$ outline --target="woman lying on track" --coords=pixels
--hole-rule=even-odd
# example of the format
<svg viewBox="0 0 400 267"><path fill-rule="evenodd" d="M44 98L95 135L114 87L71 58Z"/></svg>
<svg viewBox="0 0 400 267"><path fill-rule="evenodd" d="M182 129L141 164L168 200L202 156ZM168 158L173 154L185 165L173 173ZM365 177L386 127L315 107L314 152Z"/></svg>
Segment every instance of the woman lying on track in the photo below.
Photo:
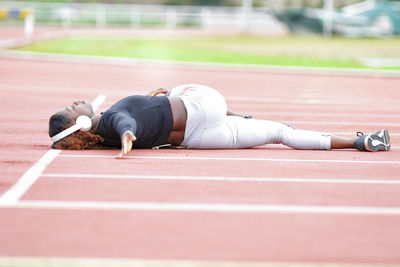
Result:
<svg viewBox="0 0 400 267"><path fill-rule="evenodd" d="M283 144L296 149L312 149L323 150L353 148L363 151L371 151L390 150L390 140L388 130L383 130L373 134L360 135L356 138L345 138L319 132L299 130L279 122L254 119L248 116L244 117L227 110L226 102L222 95L214 89L203 85L190 84L178 86L168 91L162 89L154 91L147 96L130 96L119 101L105 112L99 115L95 115L91 106L83 101L76 101L71 105L55 114L49 120L49 135L53 140L52 148L61 149L86 149L121 148L121 152L116 158L121 158L128 154L132 148L157 148L164 145L178 146L197 149L221 149L248 148L266 144ZM167 95L156 96L163 93Z"/></svg>

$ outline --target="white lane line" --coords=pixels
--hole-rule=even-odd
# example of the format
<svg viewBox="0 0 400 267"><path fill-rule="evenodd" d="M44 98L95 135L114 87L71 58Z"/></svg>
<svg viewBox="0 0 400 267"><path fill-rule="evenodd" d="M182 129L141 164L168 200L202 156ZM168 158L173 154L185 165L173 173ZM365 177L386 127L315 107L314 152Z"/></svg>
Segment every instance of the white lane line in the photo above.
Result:
<svg viewBox="0 0 400 267"><path fill-rule="evenodd" d="M126 158L135 159L155 159L159 160L163 159L168 160L196 160L219 161L258 161L281 162L297 162L320 163L347 163L370 164L400 164L400 161L375 161L353 160L329 160L307 159L293 159L271 158L249 158L241 157L243 158L220 157L192 157L166 156L126 156ZM88 155L70 154L65 155L59 155L59 157L74 158L116 158L111 155Z"/></svg>
<svg viewBox="0 0 400 267"><path fill-rule="evenodd" d="M19 267L44 266L54 266L63 267L70 266L103 267L107 266L118 267L394 267L399 266L394 264L369 263L365 264L355 263L317 263L311 262L303 263L291 262L241 261L227 261L183 260L176 259L172 260L168 259L140 259L118 258L75 258L71 257L67 258L55 257L0 257L0 266Z"/></svg>
<svg viewBox="0 0 400 267"><path fill-rule="evenodd" d="M338 135L351 135L355 137L356 137L356 132L349 132L351 133L345 132L330 132L331 134ZM400 136L400 133L394 133L390 132L390 137L395 136Z"/></svg>
<svg viewBox="0 0 400 267"><path fill-rule="evenodd" d="M296 124L315 125L328 125L349 126L353 126L357 125L366 126L387 127L399 127L400 123L396 123L376 122L378 123L372 122L361 122L357 121L347 122L343 122L323 121L304 121L288 120L284 122L286 123L296 125Z"/></svg>
<svg viewBox="0 0 400 267"><path fill-rule="evenodd" d="M398 101L377 103L377 105L374 104L374 99L364 99L360 102L348 101L347 102L341 101L341 102L315 98L292 98L270 97L264 97L256 96L252 97L246 96L227 96L224 98L228 101L237 102L249 102L253 104L256 103L261 103L284 104L302 104L325 105L336 105L356 107L365 107L365 105L373 105L373 107L381 106L386 107L392 107L398 110Z"/></svg>
<svg viewBox="0 0 400 267"><path fill-rule="evenodd" d="M196 181L218 181L241 182L278 182L301 183L333 183L356 184L400 184L400 180L379 180L365 179L367 180L359 179L342 179L300 178L281 178L273 177L269 178L261 177L260 178L254 177L226 177L204 176L174 176L152 175L139 175L99 174L75 174L53 173L46 173L41 175L41 177L58 178L73 178L96 179L123 179L146 180L173 180Z"/></svg>
<svg viewBox="0 0 400 267"><path fill-rule="evenodd" d="M0 200L0 206L6 206L15 205L19 200L31 186L35 183L42 173L46 168L59 154L62 150L51 149L46 152L29 170L25 172L21 178L9 189L1 195ZM97 110L97 109L105 99L105 95L99 95L92 103L94 104L93 111Z"/></svg>
<svg viewBox="0 0 400 267"><path fill-rule="evenodd" d="M342 214L365 215L400 215L400 207L372 207L350 206L333 206L289 205L275 205L253 204L238 204L216 203L177 203L137 202L104 202L82 201L51 201L29 200L21 200L12 207L21 208L58 209L77 209L81 210L89 209L112 210L133 210L156 211L198 212L217 212L240 213L287 213L291 214L296 213L325 214Z"/></svg>
<svg viewBox="0 0 400 267"><path fill-rule="evenodd" d="M95 112L99 107L105 100L106 99L106 95L99 95L99 97L98 95L92 103L91 103L93 111Z"/></svg>
<svg viewBox="0 0 400 267"><path fill-rule="evenodd" d="M62 150L49 150L26 172L24 174L15 184L0 197L0 206L7 206L16 204L22 195L34 184L41 174L50 163Z"/></svg>
<svg viewBox="0 0 400 267"><path fill-rule="evenodd" d="M278 116L311 117L321 117L325 122L327 117L343 117L347 119L350 118L354 119L357 118L365 119L367 118L371 120L371 118L383 118L387 119L392 118L396 119L400 118L400 114L395 114L375 113L373 114L369 113L366 117L366 113L358 113L356 114L348 112L346 113L328 113L324 112L319 113L315 112L298 112L294 111L290 112L286 111L249 111L247 112L241 111L241 113L249 113L249 115L253 115ZM367 120L366 123L370 123Z"/></svg>

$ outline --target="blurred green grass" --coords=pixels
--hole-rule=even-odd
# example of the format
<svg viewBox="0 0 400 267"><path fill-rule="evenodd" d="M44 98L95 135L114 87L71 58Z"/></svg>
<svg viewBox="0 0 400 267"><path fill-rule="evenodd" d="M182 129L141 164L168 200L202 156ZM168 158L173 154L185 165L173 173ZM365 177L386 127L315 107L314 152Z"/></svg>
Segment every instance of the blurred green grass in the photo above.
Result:
<svg viewBox="0 0 400 267"><path fill-rule="evenodd" d="M255 36L232 36L226 37L176 38L155 38L151 39L141 38L136 39L120 38L105 38L101 39L79 38L73 38L62 40L55 40L37 43L29 46L19 48L17 50L68 54L122 57L145 59L204 62L269 65L344 68L371 68L362 64L360 59L369 57L390 58L400 58L400 38L381 39L369 38L344 38L336 37L328 39L316 36L293 36L276 38ZM384 68L400 70L400 67L390 66Z"/></svg>

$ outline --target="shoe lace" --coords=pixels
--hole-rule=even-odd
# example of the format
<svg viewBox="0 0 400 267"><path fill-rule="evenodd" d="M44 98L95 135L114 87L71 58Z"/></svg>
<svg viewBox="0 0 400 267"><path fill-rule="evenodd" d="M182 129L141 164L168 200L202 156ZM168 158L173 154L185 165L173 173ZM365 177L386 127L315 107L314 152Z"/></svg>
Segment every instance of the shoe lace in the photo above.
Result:
<svg viewBox="0 0 400 267"><path fill-rule="evenodd" d="M359 132L359 130L356 134L358 138L359 137L365 134L363 132Z"/></svg>

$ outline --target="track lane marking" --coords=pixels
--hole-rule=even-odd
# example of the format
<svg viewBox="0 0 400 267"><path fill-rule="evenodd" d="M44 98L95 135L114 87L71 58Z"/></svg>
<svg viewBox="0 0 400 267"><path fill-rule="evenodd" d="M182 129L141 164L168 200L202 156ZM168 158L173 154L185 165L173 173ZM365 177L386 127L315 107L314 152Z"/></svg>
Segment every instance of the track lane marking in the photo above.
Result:
<svg viewBox="0 0 400 267"><path fill-rule="evenodd" d="M357 135L353 132L354 133L344 132L330 132L331 134L336 135L351 135L355 136ZM400 133L394 133L390 132L389 135L390 133L390 137L395 136L400 136Z"/></svg>
<svg viewBox="0 0 400 267"><path fill-rule="evenodd" d="M315 263L311 262L304 263L296 262L246 261L224 261L190 260L168 259L153 259L107 258L84 258L70 257L66 258L58 257L0 257L0 266L16 266L20 267L43 266L47 266L68 267L72 266L101 267L109 266L118 267L394 267L399 265L397 264L369 263L329 263L319 262Z"/></svg>
<svg viewBox="0 0 400 267"><path fill-rule="evenodd" d="M58 178L73 178L96 179L122 179L145 180L174 180L197 181L218 181L241 182L277 182L318 183L333 183L356 184L400 184L400 180L377 180L349 179L325 179L315 178L317 179L309 178L281 178L273 177L269 178L261 177L260 178L254 177L226 177L204 176L174 176L152 175L134 175L104 174L74 174L52 173L46 173L41 175L41 177Z"/></svg>
<svg viewBox="0 0 400 267"><path fill-rule="evenodd" d="M165 202L161 203L155 202L125 202L85 201L57 201L35 200L22 200L11 207L18 208L58 209L75 210L84 210L88 209L93 210L132 210L155 211L197 212L216 212L239 213L275 213L302 214L306 213L313 214L341 214L364 215L400 215L400 207L377 207L345 206L329 206L307 205L277 205L255 204L240 204L218 203L183 203Z"/></svg>
<svg viewBox="0 0 400 267"><path fill-rule="evenodd" d="M92 106L92 110L95 112L106 99L106 95L100 94L102 95L99 95L93 100L91 104Z"/></svg>
<svg viewBox="0 0 400 267"><path fill-rule="evenodd" d="M392 123L380 122L376 123L372 122L361 122L357 121L349 122L344 122L324 121L305 121L289 120L285 120L285 123L293 124L293 125L297 124L312 125L328 125L349 126L353 126L358 125L365 126L386 127L399 127L400 123Z"/></svg>
<svg viewBox="0 0 400 267"><path fill-rule="evenodd" d="M34 184L41 174L46 168L62 150L49 150L27 171L23 175L15 184L0 197L0 206L6 206L15 205L24 193Z"/></svg>
<svg viewBox="0 0 400 267"><path fill-rule="evenodd" d="M240 102L259 103L284 104L295 104L318 105L329 105L344 106L361 107L367 105L382 106L398 108L397 101L383 103L385 102L378 103L375 105L377 99L371 98L365 98L361 101L356 103L354 101L342 102L344 101L339 102L318 98L299 98L291 97L293 98L271 97L249 96L227 96L224 98L228 101Z"/></svg>
<svg viewBox="0 0 400 267"><path fill-rule="evenodd" d="M163 160L161 159L170 160L206 160L217 161L215 160L222 161L259 161L282 162L312 162L317 163L315 162L322 163L348 163L371 164L400 164L400 161L373 161L351 160L329 160L307 159L290 159L274 158L276 159L268 158L247 158L217 157L197 157L167 156L126 156L125 159L154 159ZM74 158L115 158L115 156L109 155L88 155L70 154L65 155L59 155L59 157Z"/></svg>
<svg viewBox="0 0 400 267"><path fill-rule="evenodd" d="M50 149L29 169L21 176L15 184L1 195L0 200L0 206L11 206L16 204L19 200L29 189L37 180L49 164L60 154L61 150L54 149ZM92 103L93 107L93 111L96 111L99 106L103 103L106 97L105 95L98 95Z"/></svg>
<svg viewBox="0 0 400 267"><path fill-rule="evenodd" d="M255 115L281 116L307 117L321 117L321 121L322 120L326 121L326 117L343 117L347 119L351 116L352 119L357 118L365 119L366 117L365 113L358 114L342 113L328 113L324 112L324 113L309 112L281 111L283 112L277 111L264 111L261 110L257 111L246 112L254 116ZM389 114L381 113L375 114L377 113L373 114L368 114L368 119L375 118L384 118L386 119L391 118L396 119L400 118L400 114ZM370 123L367 121L365 121L365 123ZM242 111L242 113L247 113L243 111Z"/></svg>

